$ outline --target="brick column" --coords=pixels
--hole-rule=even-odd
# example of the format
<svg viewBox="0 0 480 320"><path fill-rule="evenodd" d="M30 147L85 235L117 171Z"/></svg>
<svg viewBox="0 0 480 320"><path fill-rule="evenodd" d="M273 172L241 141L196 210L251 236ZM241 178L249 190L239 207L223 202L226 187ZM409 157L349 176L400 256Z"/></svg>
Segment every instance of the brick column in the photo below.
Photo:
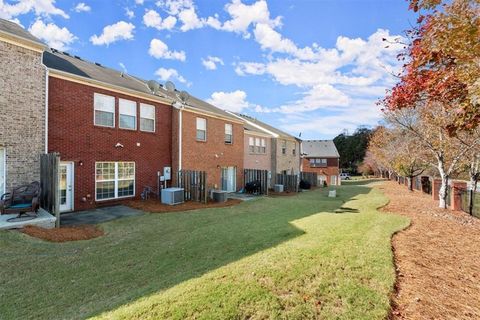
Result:
<svg viewBox="0 0 480 320"><path fill-rule="evenodd" d="M452 191L450 195L451 197L451 204L450 209L455 210L461 210L461 200L462 202L461 196L463 191L467 190L467 182L462 182L456 181L452 183Z"/></svg>
<svg viewBox="0 0 480 320"><path fill-rule="evenodd" d="M441 179L433 179L432 184L432 196L433 200L439 200L439 192L441 185Z"/></svg>

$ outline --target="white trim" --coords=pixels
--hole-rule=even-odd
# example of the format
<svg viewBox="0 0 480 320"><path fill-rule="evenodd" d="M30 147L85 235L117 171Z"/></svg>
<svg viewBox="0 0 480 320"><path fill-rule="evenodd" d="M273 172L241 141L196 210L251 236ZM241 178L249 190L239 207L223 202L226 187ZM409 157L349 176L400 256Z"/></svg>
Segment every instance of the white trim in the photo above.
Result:
<svg viewBox="0 0 480 320"><path fill-rule="evenodd" d="M95 92L94 91L93 98L93 104L94 110L93 114L94 126L100 127L111 128L115 128L116 126L116 98L117 97ZM96 114L95 112L97 111L95 103L95 96L97 95L112 98L113 98L114 103L113 108L113 126L104 125L98 124L96 122ZM106 112L108 111L99 110L99 111Z"/></svg>
<svg viewBox="0 0 480 320"><path fill-rule="evenodd" d="M207 119L205 118L200 117L196 117L196 141L205 142L207 141L207 128L208 124L207 123ZM198 121L199 119L204 120L205 124L205 128L204 130L200 129L198 129ZM198 132L199 131L203 131L205 132L205 136L204 139L199 139L197 134Z"/></svg>
<svg viewBox="0 0 480 320"><path fill-rule="evenodd" d="M48 152L48 134L49 126L48 128L49 107L49 71L47 67L43 62L43 58L44 52L42 52L41 59L41 64L44 66L45 70L45 122L44 127L45 133L45 139L44 143L45 143L44 149L44 153L47 154Z"/></svg>
<svg viewBox="0 0 480 320"><path fill-rule="evenodd" d="M67 210L59 211L62 212L69 212L74 211L74 207L75 207L74 201L75 197L74 198L75 186L75 169L74 162L72 161L62 161L61 160L60 165L70 165L71 171L71 200L70 198L71 204L71 208ZM58 189L58 193L60 190L61 189Z"/></svg>
<svg viewBox="0 0 480 320"><path fill-rule="evenodd" d="M140 103L139 114L139 130L143 132L145 132L156 133L156 129L157 109L155 105L148 104L144 103ZM154 116L153 119L142 117L142 109L142 105L145 106L149 107L153 107L154 112ZM144 119L153 120L154 122L154 124L153 131L147 130L142 130L141 121L142 118Z"/></svg>
<svg viewBox="0 0 480 320"><path fill-rule="evenodd" d="M179 138L178 140L179 146L178 158L179 162L178 167L178 171L182 170L182 140L183 136L182 129L183 131L182 120L182 109L179 109Z"/></svg>
<svg viewBox="0 0 480 320"><path fill-rule="evenodd" d="M3 161L3 176L4 182L3 180L4 185L3 186L3 190L0 190L1 191L1 195L0 196L6 193L7 171L7 165L6 161L7 157L6 147L2 146L0 146L0 149L3 149L3 159L0 159L0 161Z"/></svg>
<svg viewBox="0 0 480 320"><path fill-rule="evenodd" d="M124 130L137 131L138 113L138 105L136 101L120 98L118 100L118 111L119 115L118 120L118 128ZM121 101L124 101L128 103L133 103L135 108L135 113L133 116L128 114L122 114L121 109ZM126 128L121 126L121 115L133 117L135 118L134 127L135 128Z"/></svg>
<svg viewBox="0 0 480 320"><path fill-rule="evenodd" d="M264 128L259 125L255 124L255 123L241 117L232 112L229 111L225 111L240 119L252 126L265 132L268 134L269 134L275 138L281 137L279 135L269 130Z"/></svg>

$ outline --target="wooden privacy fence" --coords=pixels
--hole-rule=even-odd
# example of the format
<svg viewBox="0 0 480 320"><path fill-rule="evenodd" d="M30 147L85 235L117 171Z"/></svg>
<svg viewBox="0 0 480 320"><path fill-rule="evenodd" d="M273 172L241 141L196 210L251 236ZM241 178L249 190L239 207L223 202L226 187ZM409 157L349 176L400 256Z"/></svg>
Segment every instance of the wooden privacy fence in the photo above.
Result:
<svg viewBox="0 0 480 320"><path fill-rule="evenodd" d="M300 180L303 180L309 182L312 187L316 187L318 186L317 173L309 172L300 172Z"/></svg>
<svg viewBox="0 0 480 320"><path fill-rule="evenodd" d="M58 153L51 153L47 154L42 154L40 157L40 184L41 188L40 199L40 206L47 211L52 214L56 216L56 227L60 226L59 197L58 190L60 157Z"/></svg>
<svg viewBox="0 0 480 320"><path fill-rule="evenodd" d="M207 181L207 175L205 171L182 170L177 173L177 187L184 189L184 201L195 201L207 203L208 198Z"/></svg>
<svg viewBox="0 0 480 320"><path fill-rule="evenodd" d="M298 175L277 174L276 177L276 181L275 179L276 184L280 184L284 185L284 191L293 192L298 192L298 186L299 184Z"/></svg>
<svg viewBox="0 0 480 320"><path fill-rule="evenodd" d="M245 185L250 182L257 181L261 182L260 183L260 193L263 194L268 195L269 181L269 174L268 170L250 169L244 169L244 185Z"/></svg>

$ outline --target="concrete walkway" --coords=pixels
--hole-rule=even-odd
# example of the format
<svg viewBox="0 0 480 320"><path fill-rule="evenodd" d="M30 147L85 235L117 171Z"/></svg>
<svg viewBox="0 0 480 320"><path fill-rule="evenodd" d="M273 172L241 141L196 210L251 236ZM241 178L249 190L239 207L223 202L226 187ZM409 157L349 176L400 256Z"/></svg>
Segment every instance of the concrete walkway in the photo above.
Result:
<svg viewBox="0 0 480 320"><path fill-rule="evenodd" d="M115 206L106 207L83 211L61 214L60 221L62 226L74 225L91 224L96 224L105 222L124 217L136 216L144 214L144 212L140 210L134 209L126 206L120 205Z"/></svg>
<svg viewBox="0 0 480 320"><path fill-rule="evenodd" d="M11 218L15 218L18 214L8 214L0 215L0 230L12 229L21 228L28 225L32 225L41 227L46 228L51 228L55 227L56 218L43 209L40 208L35 218L30 220L22 221L14 221L12 222L6 221Z"/></svg>

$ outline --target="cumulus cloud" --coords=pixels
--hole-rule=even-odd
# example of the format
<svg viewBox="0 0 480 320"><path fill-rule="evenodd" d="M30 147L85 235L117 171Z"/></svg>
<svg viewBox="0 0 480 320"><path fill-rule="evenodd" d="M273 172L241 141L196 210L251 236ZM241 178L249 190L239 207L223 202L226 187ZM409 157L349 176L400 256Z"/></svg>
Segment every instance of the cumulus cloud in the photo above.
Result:
<svg viewBox="0 0 480 320"><path fill-rule="evenodd" d="M79 3L78 3L74 9L77 12L89 12L91 11L91 7L84 3L85 2L81 2Z"/></svg>
<svg viewBox="0 0 480 320"><path fill-rule="evenodd" d="M153 10L149 10L144 14L143 19L143 23L148 27L152 27L158 29L156 30L161 30L165 29L169 30L173 28L178 20L173 16L169 16L163 20L157 11Z"/></svg>
<svg viewBox="0 0 480 320"><path fill-rule="evenodd" d="M5 3L3 0L0 0L0 18L11 20L15 20L15 17L32 12L37 16L43 16L58 15L64 18L68 19L69 15L65 13L62 9L55 7L55 0L21 0L12 4Z"/></svg>
<svg viewBox="0 0 480 320"><path fill-rule="evenodd" d="M61 28L52 23L45 24L42 20L37 20L29 27L29 32L36 37L46 42L49 46L59 50L65 51L68 50L68 46L72 43L77 39L66 27Z"/></svg>
<svg viewBox="0 0 480 320"><path fill-rule="evenodd" d="M253 104L247 101L247 95L245 91L239 90L229 92L225 92L221 91L212 93L211 97L206 101L209 103L222 109L234 112L241 112L247 109L256 109L261 107Z"/></svg>
<svg viewBox="0 0 480 320"><path fill-rule="evenodd" d="M158 76L159 80L164 81L169 81L167 80L174 81L178 81L180 82L188 85L188 83L185 78L178 73L178 71L172 68L166 68L160 67L162 68L157 69L155 73L156 76Z"/></svg>
<svg viewBox="0 0 480 320"><path fill-rule="evenodd" d="M94 35L90 37L90 41L95 45L108 45L117 41L124 40L130 40L134 38L133 31L135 27L132 23L128 23L124 21L120 21L114 24L105 26L102 33L98 36Z"/></svg>
<svg viewBox="0 0 480 320"><path fill-rule="evenodd" d="M135 15L134 11L128 8L125 8L125 14L129 19L133 19L135 16Z"/></svg>
<svg viewBox="0 0 480 320"><path fill-rule="evenodd" d="M186 60L186 55L184 51L170 51L165 43L158 39L152 39L150 43L149 54L154 57L158 59L162 58L165 59L184 61Z"/></svg>
<svg viewBox="0 0 480 320"><path fill-rule="evenodd" d="M224 63L222 59L218 57L213 56L209 56L205 59L202 59L202 63L204 67L208 70L216 70L217 68L217 64L224 65Z"/></svg>

